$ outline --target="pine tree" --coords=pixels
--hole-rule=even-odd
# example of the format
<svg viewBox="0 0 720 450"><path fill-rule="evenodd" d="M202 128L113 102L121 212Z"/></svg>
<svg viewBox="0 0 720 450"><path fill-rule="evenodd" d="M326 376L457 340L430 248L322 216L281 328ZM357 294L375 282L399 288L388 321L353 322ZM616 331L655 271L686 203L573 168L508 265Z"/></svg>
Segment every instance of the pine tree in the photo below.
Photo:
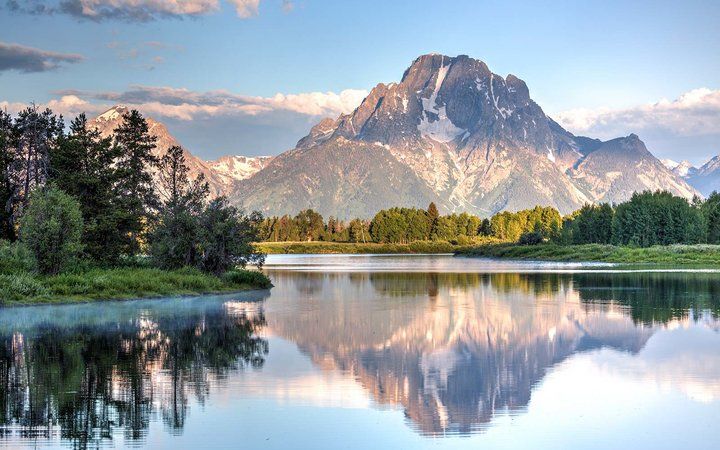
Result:
<svg viewBox="0 0 720 450"><path fill-rule="evenodd" d="M123 116L123 122L115 131L115 146L118 157L116 161L116 165L118 172L118 182L116 186L116 193L122 199L121 211L123 216L118 225L126 237L124 245L124 250L127 255L136 255L140 251L142 239L152 211L159 207L153 184L151 168L157 165L158 161L153 152L156 146L157 138L149 133L147 122L138 111L133 110Z"/></svg>
<svg viewBox="0 0 720 450"><path fill-rule="evenodd" d="M12 121L12 117L4 111L0 110L0 239L14 240L16 236L12 221L12 198L14 190L11 173L12 168L15 155L15 149L13 144L14 132L14 127Z"/></svg>
<svg viewBox="0 0 720 450"><path fill-rule="evenodd" d="M12 163L11 171L13 190L11 201L11 221L13 225L17 222L17 218L22 215L22 210L28 206L30 193L36 188L44 185L48 177L50 167L49 160L49 154L63 133L63 122L61 116L57 116L49 109L40 112L34 104L19 113L14 123L14 132L15 156Z"/></svg>
<svg viewBox="0 0 720 450"><path fill-rule="evenodd" d="M118 232L118 223L120 200L115 196L114 187L117 180L117 171L113 163L116 156L110 138L102 138L99 131L89 126L85 115L81 114L71 122L69 134L61 139L55 149L50 154L50 165L49 180L62 190L78 200L84 221L83 234L84 252L92 259L109 263L116 262L120 256L121 246L124 236Z"/></svg>
<svg viewBox="0 0 720 450"><path fill-rule="evenodd" d="M429 220L429 224L430 226L428 238L434 239L436 234L438 218L440 217L438 209L434 202L431 202L428 207L427 211L427 215Z"/></svg>

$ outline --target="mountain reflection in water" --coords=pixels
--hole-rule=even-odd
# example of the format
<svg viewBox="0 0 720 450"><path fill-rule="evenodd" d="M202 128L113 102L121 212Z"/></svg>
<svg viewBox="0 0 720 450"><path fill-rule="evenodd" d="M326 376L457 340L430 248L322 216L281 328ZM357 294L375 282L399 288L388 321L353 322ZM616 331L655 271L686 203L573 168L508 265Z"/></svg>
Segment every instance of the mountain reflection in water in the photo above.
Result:
<svg viewBox="0 0 720 450"><path fill-rule="evenodd" d="M360 407L403 412L408 426L422 436L467 435L492 428L498 416L524 416L539 385L560 365L597 352L622 365L622 376L655 381L708 403L720 400L720 321L720 276L710 273L488 273L289 270L267 267L275 287L270 292L200 298L53 307L6 309L0 316L0 445L4 439L64 439L78 447L94 446L121 433L124 441L144 442L153 422L162 422L169 447L189 423L230 396L236 402L255 397L268 406L281 397L286 402L309 398L318 390L333 401L303 405L325 409L360 391L369 400ZM295 387L291 380L299 357L288 353L289 344L323 376L306 378ZM653 337L674 329L687 330L685 341L678 338L664 347L650 346ZM237 407L227 419L229 428L250 419L250 412ZM275 425L282 436L284 419ZM335 382L342 387L332 390L326 384ZM292 414L285 406L275 413Z"/></svg>
<svg viewBox="0 0 720 450"><path fill-rule="evenodd" d="M614 274L420 273L304 273L302 278L291 272L272 273L278 291L273 294L273 302L302 301L305 314L300 315L274 302L267 326L275 333L295 343L317 363L329 366L350 372L379 404L402 405L412 425L425 434L468 433L489 423L496 411L521 412L530 400L531 390L551 366L578 352L605 347L632 353L638 352L658 327L695 320L704 314L716 319L720 301L715 293L720 287L712 275L653 273Z"/></svg>

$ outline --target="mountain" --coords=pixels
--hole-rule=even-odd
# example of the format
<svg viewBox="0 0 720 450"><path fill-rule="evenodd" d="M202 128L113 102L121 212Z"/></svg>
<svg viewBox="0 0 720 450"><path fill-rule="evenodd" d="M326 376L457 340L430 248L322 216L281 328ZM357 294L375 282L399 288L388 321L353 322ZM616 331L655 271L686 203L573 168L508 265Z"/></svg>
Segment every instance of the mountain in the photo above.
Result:
<svg viewBox="0 0 720 450"><path fill-rule="evenodd" d="M678 162L674 161L670 159L662 159L661 162L670 170L675 174L685 179L692 176L697 172L697 168L690 163L689 161L685 160Z"/></svg>
<svg viewBox="0 0 720 450"><path fill-rule="evenodd" d="M690 198L697 192L653 156L638 137L633 135L604 142L571 134L546 115L530 97L527 84L513 75L503 77L491 72L484 62L463 55L456 57L431 54L418 57L405 72L399 83L378 84L352 113L321 121L291 150L279 155L254 175L237 183L232 199L248 209L257 209L269 214L293 214L304 208L314 208L324 215L343 218L370 217L379 209L394 206L426 207L432 200L443 212L464 211L487 217L501 210L517 210L540 205L552 205L567 214L588 202L618 202L626 200L636 191L662 189Z"/></svg>
<svg viewBox="0 0 720 450"><path fill-rule="evenodd" d="M689 183L701 192L705 196L709 195L714 191L720 191L720 155L717 155L703 165L687 179Z"/></svg>
<svg viewBox="0 0 720 450"><path fill-rule="evenodd" d="M202 173L208 182L212 196L227 195L232 192L237 181L247 178L264 167L273 157L249 157L237 155L224 156L214 161L206 161L192 154L179 143L169 132L165 125L150 117L146 117L150 134L157 136L156 148L153 153L160 158L169 147L177 145L183 147L187 165L190 171L190 177L194 179ZM104 112L91 121L92 125L99 130L103 137L111 136L116 128L122 123L122 116L130 110L125 106L117 105Z"/></svg>
<svg viewBox="0 0 720 450"><path fill-rule="evenodd" d="M241 180L248 178L266 166L271 161L273 157L269 156L251 157L236 155L227 155L221 157L216 160L208 161L206 163L212 171L213 171L223 184L223 192L228 193L232 190L235 182Z"/></svg>
<svg viewBox="0 0 720 450"><path fill-rule="evenodd" d="M680 163L670 160L662 160L665 165L677 175L681 177L690 185L699 191L702 195L707 196L716 191L720 191L720 154L711 159L699 168L686 161Z"/></svg>

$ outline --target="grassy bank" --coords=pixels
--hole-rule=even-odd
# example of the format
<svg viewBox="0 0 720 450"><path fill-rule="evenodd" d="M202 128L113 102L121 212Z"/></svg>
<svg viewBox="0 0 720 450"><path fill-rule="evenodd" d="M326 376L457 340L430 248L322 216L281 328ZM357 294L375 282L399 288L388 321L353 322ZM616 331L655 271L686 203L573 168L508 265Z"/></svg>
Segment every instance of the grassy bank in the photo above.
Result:
<svg viewBox="0 0 720 450"><path fill-rule="evenodd" d="M713 265L720 264L720 245L683 245L655 246L647 248L640 248L593 244L583 245L560 245L548 243L536 245L522 245L511 243L498 243L481 245L458 250L456 254L470 256L533 260L556 261L591 261L636 264L640 263L673 264Z"/></svg>
<svg viewBox="0 0 720 450"><path fill-rule="evenodd" d="M20 272L0 274L0 304L7 305L46 303L58 303L182 295L205 294L267 288L271 287L270 280L260 272L244 270L231 271L219 277L203 273L194 269L185 269L169 271L150 268L118 268L114 269L91 269L84 271L48 276L37 275L31 272Z"/></svg>
<svg viewBox="0 0 720 450"><path fill-rule="evenodd" d="M418 241L406 244L353 243L323 242L264 242L255 244L256 248L267 254L404 254L427 253L452 253L467 247L450 243L446 241Z"/></svg>

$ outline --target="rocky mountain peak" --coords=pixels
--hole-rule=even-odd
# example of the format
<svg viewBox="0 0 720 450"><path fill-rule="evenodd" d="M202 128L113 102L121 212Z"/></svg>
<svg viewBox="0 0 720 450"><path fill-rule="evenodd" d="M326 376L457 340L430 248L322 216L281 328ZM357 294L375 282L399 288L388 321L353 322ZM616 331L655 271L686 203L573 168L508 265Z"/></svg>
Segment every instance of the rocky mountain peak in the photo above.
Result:
<svg viewBox="0 0 720 450"><path fill-rule="evenodd" d="M492 72L483 61L463 55L454 57L438 54L427 54L414 59L398 83L378 83L353 112L317 124L296 148L277 157L251 178L242 182L234 198L247 209L260 209L269 214L292 214L310 206L323 214L342 218L369 217L379 209L394 206L426 207L433 200L443 212L464 211L486 216L502 210L515 210L551 204L566 214L588 202L619 202L628 199L636 190L667 189L686 198L698 193L665 167L650 153L636 134L608 141L575 136L548 117L532 99L527 84L516 75L501 76Z"/></svg>

